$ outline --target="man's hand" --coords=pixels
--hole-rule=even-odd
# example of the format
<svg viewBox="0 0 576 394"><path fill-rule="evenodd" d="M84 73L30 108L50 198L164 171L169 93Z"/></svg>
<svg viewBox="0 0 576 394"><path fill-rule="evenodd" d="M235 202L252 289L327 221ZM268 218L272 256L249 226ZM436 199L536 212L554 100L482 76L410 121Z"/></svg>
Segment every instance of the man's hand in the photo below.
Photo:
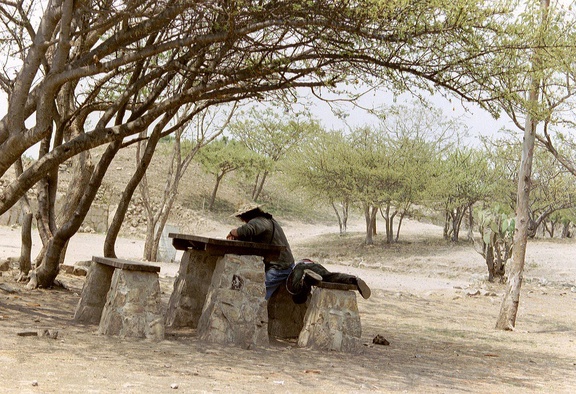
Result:
<svg viewBox="0 0 576 394"><path fill-rule="evenodd" d="M236 240L238 236L236 229L232 229L226 237L227 240Z"/></svg>

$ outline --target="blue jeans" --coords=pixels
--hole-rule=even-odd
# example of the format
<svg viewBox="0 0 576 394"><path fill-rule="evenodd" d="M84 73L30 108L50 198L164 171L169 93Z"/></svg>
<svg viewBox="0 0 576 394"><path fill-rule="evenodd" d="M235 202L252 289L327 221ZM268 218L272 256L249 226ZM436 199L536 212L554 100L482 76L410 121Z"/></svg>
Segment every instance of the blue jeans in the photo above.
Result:
<svg viewBox="0 0 576 394"><path fill-rule="evenodd" d="M266 294L265 299L268 300L272 295L280 286L284 284L295 265L296 264L291 264L290 268L282 270L274 268L270 268L269 270L265 272L265 278Z"/></svg>

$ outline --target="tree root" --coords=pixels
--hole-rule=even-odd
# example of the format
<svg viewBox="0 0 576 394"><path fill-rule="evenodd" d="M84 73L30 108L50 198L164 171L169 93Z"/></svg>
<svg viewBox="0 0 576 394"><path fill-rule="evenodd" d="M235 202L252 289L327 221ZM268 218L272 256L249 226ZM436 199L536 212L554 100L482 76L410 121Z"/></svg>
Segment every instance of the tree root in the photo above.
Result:
<svg viewBox="0 0 576 394"><path fill-rule="evenodd" d="M35 270L31 270L29 273L29 277L30 279L27 285L26 286L27 289L34 289L38 288L38 281L37 274Z"/></svg>
<svg viewBox="0 0 576 394"><path fill-rule="evenodd" d="M21 282L26 282L30 280L29 274L25 273L21 271L20 271L18 275L15 279L15 281L20 283Z"/></svg>

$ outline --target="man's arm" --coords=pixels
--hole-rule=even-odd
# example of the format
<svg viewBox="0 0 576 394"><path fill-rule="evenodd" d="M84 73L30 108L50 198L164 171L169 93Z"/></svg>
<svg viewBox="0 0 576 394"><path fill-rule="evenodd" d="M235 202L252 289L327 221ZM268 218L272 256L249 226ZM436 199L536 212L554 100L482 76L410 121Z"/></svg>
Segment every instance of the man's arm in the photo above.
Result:
<svg viewBox="0 0 576 394"><path fill-rule="evenodd" d="M267 231L269 225L269 221L265 219L261 218L255 218L237 228L231 230L226 239L247 240L252 240L256 237Z"/></svg>

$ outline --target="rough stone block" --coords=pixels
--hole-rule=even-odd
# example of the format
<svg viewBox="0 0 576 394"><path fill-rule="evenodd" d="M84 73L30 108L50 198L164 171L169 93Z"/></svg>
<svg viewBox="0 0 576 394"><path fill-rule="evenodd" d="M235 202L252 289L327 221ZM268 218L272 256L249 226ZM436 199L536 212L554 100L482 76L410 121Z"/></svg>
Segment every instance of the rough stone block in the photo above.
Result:
<svg viewBox="0 0 576 394"><path fill-rule="evenodd" d="M114 267L104 265L95 263L92 263L83 286L82 295L76 308L74 318L78 322L88 324L98 324L100 320L112 279L114 271Z"/></svg>
<svg viewBox="0 0 576 394"><path fill-rule="evenodd" d="M358 351L360 346L361 326L356 297L356 293L352 291L337 290L318 287L314 289L304 320L304 326L299 336L298 346L318 349L351 352Z"/></svg>
<svg viewBox="0 0 576 394"><path fill-rule="evenodd" d="M164 319L162 315L160 289L157 272L149 272L115 269L105 305L103 310L98 332L107 335L115 335L123 337L133 337L160 340L164 339Z"/></svg>
<svg viewBox="0 0 576 394"><path fill-rule="evenodd" d="M257 346L265 346L269 344L268 333L268 324L267 303L265 299L264 272L262 258L257 256L226 255L218 259L197 330L200 339L223 344L233 344L246 348L251 348Z"/></svg>
<svg viewBox="0 0 576 394"><path fill-rule="evenodd" d="M196 328L198 324L209 288L211 283L214 270L219 256L213 256L206 254L201 251L190 250L183 254L178 273L174 283L174 288L169 301L165 321L167 327L178 328L185 327Z"/></svg>

